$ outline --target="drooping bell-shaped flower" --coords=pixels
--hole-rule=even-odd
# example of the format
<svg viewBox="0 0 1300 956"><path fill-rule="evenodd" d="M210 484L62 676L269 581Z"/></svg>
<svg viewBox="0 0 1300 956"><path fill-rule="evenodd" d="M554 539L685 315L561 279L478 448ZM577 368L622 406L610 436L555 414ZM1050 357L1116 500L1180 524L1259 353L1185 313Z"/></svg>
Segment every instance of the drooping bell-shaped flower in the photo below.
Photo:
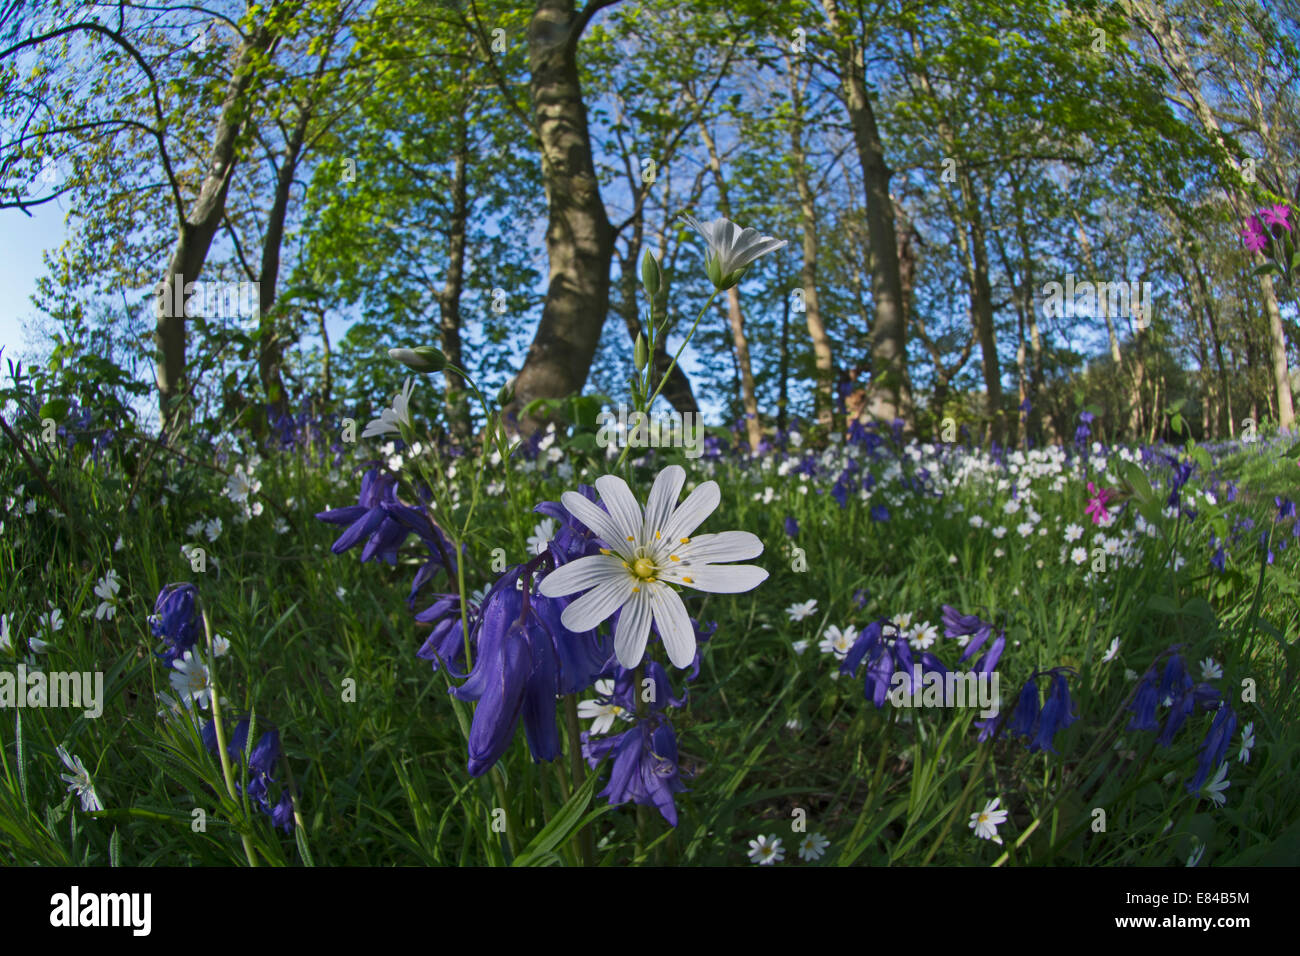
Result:
<svg viewBox="0 0 1300 956"><path fill-rule="evenodd" d="M593 770L607 755L613 758L609 782L601 794L613 805L629 802L657 808L671 826L678 826L678 816L673 795L687 790L680 777L676 739L672 726L663 715L656 715L638 723L620 734L596 738L583 734L583 753Z"/></svg>
<svg viewBox="0 0 1300 956"><path fill-rule="evenodd" d="M555 706L557 696L589 688L610 655L608 647L593 631L574 633L559 624L565 605L555 599L528 593L532 573L548 558L543 554L529 563L506 570L485 596L473 636L478 655L466 683L449 691L460 700L477 701L469 737L469 774L483 775L505 752L522 717L531 754L537 762L554 760L561 753Z"/></svg>
<svg viewBox="0 0 1300 956"><path fill-rule="evenodd" d="M185 653L192 650L197 640L199 619L196 612L197 587L189 583L164 585L157 598L153 615L148 619L153 635L165 640L169 645L159 656L170 667L173 662L184 657Z"/></svg>

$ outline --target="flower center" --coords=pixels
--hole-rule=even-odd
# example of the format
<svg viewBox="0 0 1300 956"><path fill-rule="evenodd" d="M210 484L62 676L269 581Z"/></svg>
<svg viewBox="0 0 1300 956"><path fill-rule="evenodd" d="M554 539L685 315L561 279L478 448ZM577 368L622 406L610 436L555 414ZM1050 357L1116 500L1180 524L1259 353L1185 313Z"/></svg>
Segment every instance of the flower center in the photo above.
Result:
<svg viewBox="0 0 1300 956"><path fill-rule="evenodd" d="M646 580L652 580L657 569L653 561L646 557L639 557L633 563L631 569L637 577Z"/></svg>

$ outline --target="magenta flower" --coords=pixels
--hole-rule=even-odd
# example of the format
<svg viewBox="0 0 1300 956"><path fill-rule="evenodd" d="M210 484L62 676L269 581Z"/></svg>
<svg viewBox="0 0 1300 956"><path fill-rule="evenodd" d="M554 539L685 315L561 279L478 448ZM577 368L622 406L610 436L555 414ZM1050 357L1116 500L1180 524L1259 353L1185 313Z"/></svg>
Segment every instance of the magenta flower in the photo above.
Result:
<svg viewBox="0 0 1300 956"><path fill-rule="evenodd" d="M1268 237L1258 217L1252 216L1246 222L1246 227L1240 234L1248 251L1262 251L1268 245Z"/></svg>
<svg viewBox="0 0 1300 956"><path fill-rule="evenodd" d="M1291 232L1291 226L1288 220L1290 209L1286 204L1279 204L1259 211L1259 215L1263 217L1263 224L1270 226L1280 226L1287 232Z"/></svg>
<svg viewBox="0 0 1300 956"><path fill-rule="evenodd" d="M1115 494L1112 490L1104 488L1098 489L1093 482L1088 482L1087 486L1090 497L1085 513L1091 516L1093 524L1098 524L1110 517L1107 507L1108 502L1112 500Z"/></svg>

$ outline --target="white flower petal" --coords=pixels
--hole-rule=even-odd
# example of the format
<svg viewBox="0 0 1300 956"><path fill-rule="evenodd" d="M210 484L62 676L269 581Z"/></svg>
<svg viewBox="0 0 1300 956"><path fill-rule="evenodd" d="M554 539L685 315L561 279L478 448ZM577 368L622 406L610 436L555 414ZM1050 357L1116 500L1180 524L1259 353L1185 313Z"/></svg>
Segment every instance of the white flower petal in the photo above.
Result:
<svg viewBox="0 0 1300 956"><path fill-rule="evenodd" d="M701 565L679 569L675 568L664 569L660 575L661 579L678 583L699 590L714 593L741 593L751 590L767 579L768 573L765 569L752 565Z"/></svg>
<svg viewBox="0 0 1300 956"><path fill-rule="evenodd" d="M640 665L647 645L652 617L651 599L647 590L643 588L632 594L622 607L615 633L615 654L620 664L628 670Z"/></svg>
<svg viewBox="0 0 1300 956"><path fill-rule="evenodd" d="M587 590L612 579L630 577L621 558L613 555L593 555L580 558L560 566L549 572L540 581L538 587L541 594L549 599Z"/></svg>
<svg viewBox="0 0 1300 956"><path fill-rule="evenodd" d="M614 613L632 595L633 579L630 575L625 577L604 582L571 603L562 613L561 622L565 628L576 633L586 632L596 627Z"/></svg>
<svg viewBox="0 0 1300 956"><path fill-rule="evenodd" d="M585 525L613 550L626 558L631 558L632 552L612 517L582 495L575 492L565 492L561 498L562 504L572 515Z"/></svg>
<svg viewBox="0 0 1300 956"><path fill-rule="evenodd" d="M663 530L665 540L680 542L681 538L689 536L718 506L721 497L718 483L711 480L698 485L674 512Z"/></svg>
<svg viewBox="0 0 1300 956"><path fill-rule="evenodd" d="M644 532L644 524L641 508L625 481L617 476L605 475L595 480L595 486L615 525L621 533L620 541L632 546L646 543L640 539Z"/></svg>
<svg viewBox="0 0 1300 956"><path fill-rule="evenodd" d="M679 465L670 465L662 470L656 478L647 500L644 519L644 524L651 537L655 531L663 531L677 503L686 475L685 470Z"/></svg>
<svg viewBox="0 0 1300 956"><path fill-rule="evenodd" d="M671 663L678 668L685 668L691 665L695 655L696 642L694 629L684 604L678 594L669 587L659 584L650 584L648 589L655 624L662 639Z"/></svg>
<svg viewBox="0 0 1300 956"><path fill-rule="evenodd" d="M675 552L684 564L703 564L719 561L746 560L757 557L765 550L762 541L754 534L744 531L730 531L714 534L708 534L695 537L686 545L679 544Z"/></svg>

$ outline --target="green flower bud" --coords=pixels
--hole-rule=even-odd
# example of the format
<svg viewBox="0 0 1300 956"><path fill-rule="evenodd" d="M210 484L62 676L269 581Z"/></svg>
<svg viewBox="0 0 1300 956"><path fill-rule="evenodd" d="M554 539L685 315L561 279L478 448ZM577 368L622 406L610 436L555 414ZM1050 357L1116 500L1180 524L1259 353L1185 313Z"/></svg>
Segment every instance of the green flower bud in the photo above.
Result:
<svg viewBox="0 0 1300 956"><path fill-rule="evenodd" d="M496 398L498 407L504 408L512 402L514 397L514 380L512 379L502 386L498 392Z"/></svg>
<svg viewBox="0 0 1300 956"><path fill-rule="evenodd" d="M430 346L422 346L414 349L396 348L389 350L389 357L402 363L412 370L421 373L433 373L443 370L447 365L446 356L439 350Z"/></svg>
<svg viewBox="0 0 1300 956"><path fill-rule="evenodd" d="M653 299L661 289L661 273L658 261L647 248L643 256L641 264L641 273L643 285L649 296Z"/></svg>
<svg viewBox="0 0 1300 956"><path fill-rule="evenodd" d="M643 334L638 331L634 346L634 366L639 373L644 370L648 363L648 347Z"/></svg>

